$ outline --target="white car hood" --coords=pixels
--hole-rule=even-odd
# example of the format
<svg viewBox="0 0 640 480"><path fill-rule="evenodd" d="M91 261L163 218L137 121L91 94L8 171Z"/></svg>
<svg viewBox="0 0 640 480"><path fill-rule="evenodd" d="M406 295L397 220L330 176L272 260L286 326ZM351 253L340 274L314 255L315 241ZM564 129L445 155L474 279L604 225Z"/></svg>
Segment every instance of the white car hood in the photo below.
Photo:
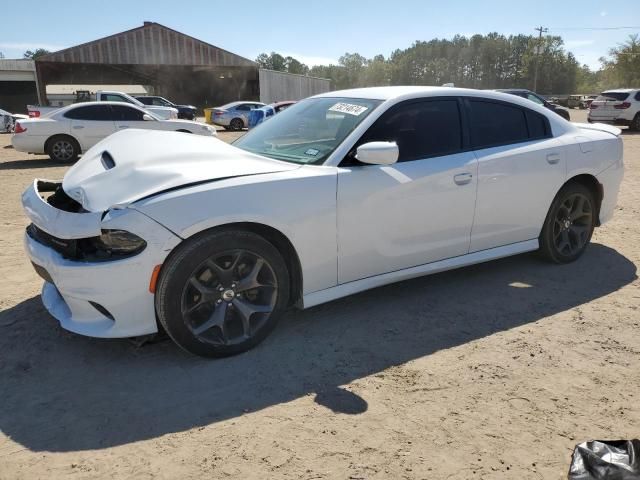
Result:
<svg viewBox="0 0 640 480"><path fill-rule="evenodd" d="M191 184L241 176L278 172L297 169L300 165L274 160L241 150L213 137L205 137L176 132L167 132L130 129L112 134L88 150L76 164L70 168L64 177L62 186L65 192L90 212L102 212L114 207L123 207L130 203L153 194Z"/></svg>

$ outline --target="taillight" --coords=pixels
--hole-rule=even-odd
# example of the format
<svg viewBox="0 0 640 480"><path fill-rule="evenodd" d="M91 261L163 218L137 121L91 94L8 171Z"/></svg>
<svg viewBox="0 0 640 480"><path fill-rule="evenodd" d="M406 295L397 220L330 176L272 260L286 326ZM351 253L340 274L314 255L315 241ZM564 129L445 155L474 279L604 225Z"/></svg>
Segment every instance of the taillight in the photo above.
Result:
<svg viewBox="0 0 640 480"><path fill-rule="evenodd" d="M616 109L626 109L630 107L631 106L630 102L623 102L622 104L616 105L613 107Z"/></svg>
<svg viewBox="0 0 640 480"><path fill-rule="evenodd" d="M224 114L224 111L216 110L214 111L214 115L218 116Z"/></svg>
<svg viewBox="0 0 640 480"><path fill-rule="evenodd" d="M29 111L28 114L30 118L36 118L40 117L40 111L34 110L36 111Z"/></svg>
<svg viewBox="0 0 640 480"><path fill-rule="evenodd" d="M14 133L19 134L17 133L22 133L27 131L27 128L24 128L18 121L15 125Z"/></svg>

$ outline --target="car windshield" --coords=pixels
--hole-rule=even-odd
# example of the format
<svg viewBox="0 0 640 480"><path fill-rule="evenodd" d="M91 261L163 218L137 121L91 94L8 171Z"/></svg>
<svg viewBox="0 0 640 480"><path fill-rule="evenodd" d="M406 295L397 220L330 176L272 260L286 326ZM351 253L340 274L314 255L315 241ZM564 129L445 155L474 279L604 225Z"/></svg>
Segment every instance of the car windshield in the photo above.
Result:
<svg viewBox="0 0 640 480"><path fill-rule="evenodd" d="M302 164L321 164L342 142L381 102L380 100L326 97L303 100L288 108L234 142L234 146L250 152L276 159Z"/></svg>

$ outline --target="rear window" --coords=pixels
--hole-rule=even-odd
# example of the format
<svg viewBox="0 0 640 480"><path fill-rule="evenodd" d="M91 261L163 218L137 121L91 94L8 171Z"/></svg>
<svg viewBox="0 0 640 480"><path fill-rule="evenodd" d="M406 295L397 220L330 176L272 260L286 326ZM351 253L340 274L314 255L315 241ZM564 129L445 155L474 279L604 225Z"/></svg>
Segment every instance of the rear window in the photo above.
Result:
<svg viewBox="0 0 640 480"><path fill-rule="evenodd" d="M471 113L470 117L471 129L471 139L473 146L477 149L528 141L529 135L524 111L520 108L498 103L473 100L471 100Z"/></svg>
<svg viewBox="0 0 640 480"><path fill-rule="evenodd" d="M599 100L609 100L623 101L627 99L629 95L629 93L625 92L602 92L598 98L596 99Z"/></svg>

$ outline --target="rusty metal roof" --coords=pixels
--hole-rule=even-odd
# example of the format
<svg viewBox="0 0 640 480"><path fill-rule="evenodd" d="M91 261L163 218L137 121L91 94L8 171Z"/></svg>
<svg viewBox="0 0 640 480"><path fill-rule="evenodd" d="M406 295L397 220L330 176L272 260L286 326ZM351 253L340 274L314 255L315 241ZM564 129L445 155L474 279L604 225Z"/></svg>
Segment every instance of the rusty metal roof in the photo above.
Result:
<svg viewBox="0 0 640 480"><path fill-rule="evenodd" d="M227 67L258 66L255 62L154 22L144 22L143 26L38 57L36 62L92 63L109 64L177 65L220 66Z"/></svg>

